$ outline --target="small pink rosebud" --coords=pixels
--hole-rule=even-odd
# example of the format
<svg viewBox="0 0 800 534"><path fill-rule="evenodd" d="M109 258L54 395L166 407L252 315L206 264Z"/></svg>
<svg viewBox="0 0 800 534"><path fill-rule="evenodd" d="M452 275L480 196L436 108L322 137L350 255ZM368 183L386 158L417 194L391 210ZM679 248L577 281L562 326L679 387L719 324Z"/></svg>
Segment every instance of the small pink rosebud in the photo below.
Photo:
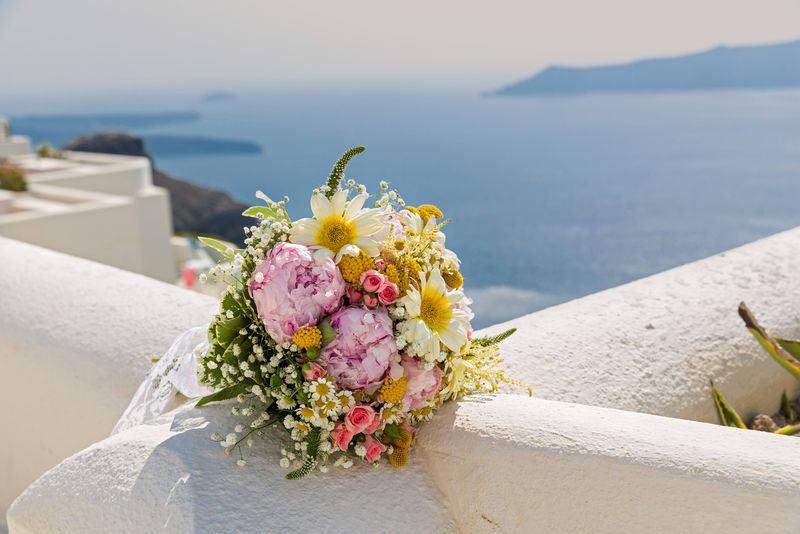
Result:
<svg viewBox="0 0 800 534"><path fill-rule="evenodd" d="M364 303L367 307L372 308L376 307L378 305L379 299L375 296L371 294L365 294L363 298L364 302Z"/></svg>
<svg viewBox="0 0 800 534"><path fill-rule="evenodd" d="M384 280L384 276L375 270L369 270L362 273L360 277L360 282L366 292L377 292L383 284Z"/></svg>
<svg viewBox="0 0 800 534"><path fill-rule="evenodd" d="M330 433L331 437L335 443L342 451L346 451L353 436L353 432L347 429L345 423L341 423Z"/></svg>
<svg viewBox="0 0 800 534"><path fill-rule="evenodd" d="M324 376L327 372L324 368L313 362L309 362L311 363L307 364L311 368L306 370L304 365L303 374L307 380L315 380Z"/></svg>
<svg viewBox="0 0 800 534"><path fill-rule="evenodd" d="M375 264L378 270L383 271L386 267L386 263L384 259L383 258L379 258L375 260Z"/></svg>
<svg viewBox="0 0 800 534"><path fill-rule="evenodd" d="M382 452L386 451L386 446L381 443L370 436L368 434L363 444L366 449L366 453L365 457L367 461L371 462L375 462L380 456Z"/></svg>
<svg viewBox="0 0 800 534"><path fill-rule="evenodd" d="M399 294L399 289L397 285L391 282L387 281L384 285L380 290L378 294L380 300L384 305L388 305L393 303L396 301Z"/></svg>
<svg viewBox="0 0 800 534"><path fill-rule="evenodd" d="M347 429L356 434L363 432L372 425L377 414L373 408L367 405L355 405L350 411L346 417L344 423Z"/></svg>

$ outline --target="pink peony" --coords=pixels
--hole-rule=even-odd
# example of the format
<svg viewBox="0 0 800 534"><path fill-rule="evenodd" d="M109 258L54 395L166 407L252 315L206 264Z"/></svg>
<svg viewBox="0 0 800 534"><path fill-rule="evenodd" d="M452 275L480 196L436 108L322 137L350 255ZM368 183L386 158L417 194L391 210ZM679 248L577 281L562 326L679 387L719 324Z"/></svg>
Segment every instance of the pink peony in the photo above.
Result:
<svg viewBox="0 0 800 534"><path fill-rule="evenodd" d="M319 358L325 363L329 376L334 379L339 387L349 390L362 390L373 394L381 385L390 363L397 353L392 322L385 309L370 310L359 307L347 307L339 310L330 317L330 325L339 333L330 343L323 348Z"/></svg>
<svg viewBox="0 0 800 534"><path fill-rule="evenodd" d="M352 438L354 433L346 428L345 423L340 423L330 434L330 435L334 442L342 451L346 451Z"/></svg>
<svg viewBox="0 0 800 534"><path fill-rule="evenodd" d="M375 270L369 270L362 273L359 280L361 284L366 292L377 292L384 283L385 277Z"/></svg>
<svg viewBox="0 0 800 534"><path fill-rule="evenodd" d="M371 462L375 462L380 456L382 452L386 451L386 446L381 443L370 436L368 434L364 443L363 444L366 449L366 453L365 457L367 461Z"/></svg>
<svg viewBox="0 0 800 534"><path fill-rule="evenodd" d="M355 434L363 432L372 425L377 414L372 407L365 405L355 405L345 418L345 426Z"/></svg>
<svg viewBox="0 0 800 534"><path fill-rule="evenodd" d="M405 371L407 382L403 400L403 407L404 411L409 411L417 409L420 407L437 392L441 384L442 372L439 367L435 365L429 370L424 369L424 364L411 357L404 354L400 363Z"/></svg>
<svg viewBox="0 0 800 534"><path fill-rule="evenodd" d="M303 374L307 380L315 380L322 377L326 374L326 370L322 367L314 362L307 363L303 367ZM307 366L310 368L308 369L304 368Z"/></svg>
<svg viewBox="0 0 800 534"><path fill-rule="evenodd" d="M267 330L279 344L290 341L293 334L302 327L316 324L324 316L330 314L339 309L345 290L345 283L338 269L332 260L328 260L320 266L315 263L312 252L305 246L281 242L274 247L267 258L257 266L248 284L250 293Z"/></svg>
<svg viewBox="0 0 800 534"><path fill-rule="evenodd" d="M382 304L387 305L394 303L397 299L399 294L399 289L397 285L387 280L384 285L379 291L378 296Z"/></svg>

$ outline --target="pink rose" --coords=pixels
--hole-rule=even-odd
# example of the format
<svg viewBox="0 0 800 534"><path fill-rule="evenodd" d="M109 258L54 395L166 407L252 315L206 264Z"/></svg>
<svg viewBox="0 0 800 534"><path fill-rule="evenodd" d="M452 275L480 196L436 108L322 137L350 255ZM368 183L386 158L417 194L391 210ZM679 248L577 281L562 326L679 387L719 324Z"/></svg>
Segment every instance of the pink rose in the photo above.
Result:
<svg viewBox="0 0 800 534"><path fill-rule="evenodd" d="M381 271L385 270L386 264L385 260L382 258L377 258L375 261L376 268Z"/></svg>
<svg viewBox="0 0 800 534"><path fill-rule="evenodd" d="M377 306L379 301L378 297L375 296L370 294L365 294L364 297L364 303L367 307L372 308L376 307Z"/></svg>
<svg viewBox="0 0 800 534"><path fill-rule="evenodd" d="M423 364L415 359L407 355L403 355L400 363L405 371L407 381L403 399L403 411L409 411L414 410L420 407L438 391L441 384L442 372L438 366L434 365L430 370L426 370Z"/></svg>
<svg viewBox="0 0 800 534"><path fill-rule="evenodd" d="M383 284L384 276L375 270L369 270L362 273L360 277L360 282L366 292L377 292Z"/></svg>
<svg viewBox="0 0 800 534"><path fill-rule="evenodd" d="M382 385L384 377L397 351L394 338L393 323L384 309L368 310L361 307L344 307L330 316L331 327L338 332L337 336L321 350L319 362L324 363L329 375L339 387L352 391L363 390L372 394Z"/></svg>
<svg viewBox="0 0 800 534"><path fill-rule="evenodd" d="M350 411L346 417L344 422L348 430L352 431L354 435L365 431L368 427L372 425L376 415L375 411L372 407L365 405L355 405Z"/></svg>
<svg viewBox="0 0 800 534"><path fill-rule="evenodd" d="M365 457L369 462L375 462L386 449L386 446L381 443L370 436L368 434L364 443L363 444L367 451Z"/></svg>
<svg viewBox="0 0 800 534"><path fill-rule="evenodd" d="M346 290L346 294L349 300L350 304L357 305L361 303L363 296L363 294L358 291L353 287L351 285L347 285Z"/></svg>
<svg viewBox="0 0 800 534"><path fill-rule="evenodd" d="M363 431L364 434L371 434L377 431L380 427L383 421L379 413L376 413L371 424L366 428Z"/></svg>
<svg viewBox="0 0 800 534"><path fill-rule="evenodd" d="M352 438L354 433L347 429L345 423L340 423L330 434L334 442L342 451L346 451Z"/></svg>
<svg viewBox="0 0 800 534"><path fill-rule="evenodd" d="M313 362L305 365L311 368L306 370L304 365L303 374L307 380L315 380L325 375L326 371L323 367Z"/></svg>
<svg viewBox="0 0 800 534"><path fill-rule="evenodd" d="M310 250L306 246L281 242L273 248L268 257L257 266L248 284L249 292L252 297L259 315L263 321L266 329L277 343L283 343L291 340L292 335L301 328L311 325L316 325L321 318L339 309L345 292L345 284L340 272L332 260L328 259L321 265L317 265Z"/></svg>
<svg viewBox="0 0 800 534"><path fill-rule="evenodd" d="M378 296L380 300L384 305L388 305L393 303L396 301L399 294L399 289L397 285L387 280L383 287L379 290Z"/></svg>

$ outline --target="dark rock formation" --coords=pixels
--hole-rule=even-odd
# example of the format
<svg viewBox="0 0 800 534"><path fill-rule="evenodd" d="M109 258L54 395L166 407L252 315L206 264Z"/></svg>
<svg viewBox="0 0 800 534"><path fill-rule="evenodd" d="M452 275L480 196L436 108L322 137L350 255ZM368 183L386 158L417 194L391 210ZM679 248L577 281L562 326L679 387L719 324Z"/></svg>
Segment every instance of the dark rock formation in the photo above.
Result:
<svg viewBox="0 0 800 534"><path fill-rule="evenodd" d="M254 220L240 215L249 206L234 200L225 192L199 186L175 177L157 169L153 159L146 149L143 139L121 132L104 132L96 134L80 136L67 143L62 149L68 150L148 157L151 161L154 185L166 188L170 194L173 225L175 232L185 232L218 236L234 243L241 243L244 237L242 227L252 225Z"/></svg>

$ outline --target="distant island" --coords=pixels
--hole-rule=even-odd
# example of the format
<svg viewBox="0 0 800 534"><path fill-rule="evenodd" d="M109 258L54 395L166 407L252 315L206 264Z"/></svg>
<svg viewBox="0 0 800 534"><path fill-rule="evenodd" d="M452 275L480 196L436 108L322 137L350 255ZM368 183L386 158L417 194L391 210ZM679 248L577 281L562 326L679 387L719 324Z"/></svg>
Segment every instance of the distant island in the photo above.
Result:
<svg viewBox="0 0 800 534"><path fill-rule="evenodd" d="M557 66L549 67L531 77L489 93L490 96L517 96L571 94L598 92L650 92L748 88L771 88L800 87L800 40L785 43L757 46L718 47L707 51L669 58L647 59L624 64L582 68Z"/></svg>
<svg viewBox="0 0 800 534"><path fill-rule="evenodd" d="M203 102L219 102L232 101L236 99L236 94L232 92L228 91L212 91L205 94L202 98Z"/></svg>

